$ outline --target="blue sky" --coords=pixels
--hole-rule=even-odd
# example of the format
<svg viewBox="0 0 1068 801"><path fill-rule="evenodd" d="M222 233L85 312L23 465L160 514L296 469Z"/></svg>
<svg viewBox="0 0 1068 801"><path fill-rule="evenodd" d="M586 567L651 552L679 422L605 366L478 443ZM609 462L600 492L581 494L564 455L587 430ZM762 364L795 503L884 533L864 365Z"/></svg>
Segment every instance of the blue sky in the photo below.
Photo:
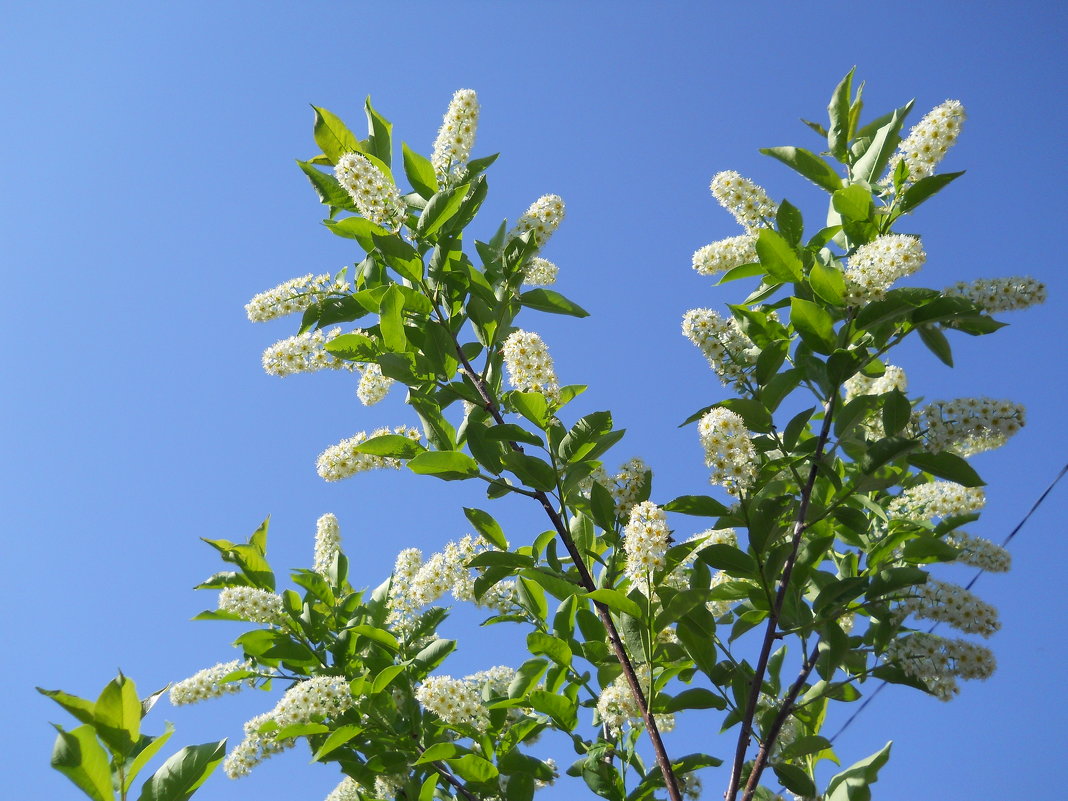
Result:
<svg viewBox="0 0 1068 801"><path fill-rule="evenodd" d="M530 317L551 347L562 382L590 384L580 411L609 408L629 433L614 454L642 456L655 469L654 500L707 487L694 432L675 425L724 391L678 328L683 311L741 299L692 273L689 256L699 246L737 232L707 191L712 173L734 168L802 209L810 226L822 222L823 194L756 149L781 144L820 146L798 117L821 118L832 86L855 63L873 114L917 97L917 114L952 96L964 102L970 119L943 168L969 173L915 215L907 230L923 235L929 263L910 283L941 287L960 279L1027 273L1047 283L1051 299L1043 308L1004 317L1012 326L985 339L954 338L958 367L950 371L916 348L899 355L914 392L934 399L986 394L1027 404L1028 426L1006 448L973 460L989 482L987 512L971 531L1000 541L1065 462L1063 186L1066 11L1054 3L518 3L44 2L8 7L0 37L0 86L7 117L0 134L0 238L4 249L6 392L0 393L7 693L0 766L12 798L77 798L76 790L47 765L58 709L32 691L34 684L92 694L121 666L146 692L231 656L231 626L188 621L215 598L189 589L218 566L201 536L239 539L272 514L271 558L277 570L310 564L315 518L332 510L366 584L378 584L401 547L432 549L467 532L461 505L485 505L480 489L390 472L326 486L313 471L318 452L360 429L411 421L398 393L371 410L360 406L342 374L269 378L258 365L261 349L292 331L290 321L252 326L241 308L252 295L294 275L335 270L357 258L355 249L320 226L321 209L292 159L313 156L311 102L360 125L365 94L394 122L396 138L428 152L448 99L456 88L477 89L483 109L476 154L501 153L479 221L485 234L547 192L563 195L569 214L545 254L562 268L557 288L592 311L589 319ZM947 799L1049 796L1062 781L1064 637L1065 492L1059 488L1013 543L1014 572L981 579L977 591L1001 610L997 674L948 705L900 688L883 693L838 744L845 764L896 740L875 798ZM293 751L233 783L218 774L197 798L265 800L324 797L338 777ZM154 711L156 728L173 719L181 744L240 735L240 723L274 703L251 692L204 706ZM461 613L446 630L474 635L448 665L458 675L506 660L512 634L467 629ZM543 527L531 511L502 501L492 508L518 542ZM708 734L699 720L677 734L693 751ZM719 798L725 777L709 773L705 794ZM566 784L547 798L581 794Z"/></svg>

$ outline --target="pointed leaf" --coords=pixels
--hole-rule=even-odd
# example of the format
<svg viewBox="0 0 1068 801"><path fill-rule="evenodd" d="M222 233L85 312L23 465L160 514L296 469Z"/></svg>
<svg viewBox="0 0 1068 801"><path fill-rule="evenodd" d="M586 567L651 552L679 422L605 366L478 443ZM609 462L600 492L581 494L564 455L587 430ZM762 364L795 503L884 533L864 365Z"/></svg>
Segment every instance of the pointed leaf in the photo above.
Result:
<svg viewBox="0 0 1068 801"><path fill-rule="evenodd" d="M791 147L760 148L761 153L773 157L787 165L812 182L830 192L834 192L842 186L842 180L833 167L820 157L803 148Z"/></svg>
<svg viewBox="0 0 1068 801"><path fill-rule="evenodd" d="M94 801L114 801L115 797L107 754L97 740L92 726L87 724L68 732L57 726L58 735L55 742L51 758L51 766L66 776L80 789Z"/></svg>
<svg viewBox="0 0 1068 801"><path fill-rule="evenodd" d="M167 760L143 786L138 801L187 801L212 773L225 756L225 739L218 742L185 747Z"/></svg>
<svg viewBox="0 0 1068 801"><path fill-rule="evenodd" d="M467 454L459 451L437 451L418 454L407 463L408 468L415 473L425 475L432 475L444 480L462 480L479 475L480 470L477 462Z"/></svg>
<svg viewBox="0 0 1068 801"><path fill-rule="evenodd" d="M351 152L361 152L359 141L338 117L328 110L312 105L315 112L314 131L314 139L323 152L331 162L335 163L343 154Z"/></svg>
<svg viewBox="0 0 1068 801"><path fill-rule="evenodd" d="M542 288L538 288L522 293L519 298L521 305L544 312L568 315L581 318L589 316L588 312L577 304L555 291Z"/></svg>
<svg viewBox="0 0 1068 801"><path fill-rule="evenodd" d="M406 143L402 143L403 162L405 173L413 188L419 195L428 200L438 192L438 186L437 177L432 163L423 156L410 149Z"/></svg>

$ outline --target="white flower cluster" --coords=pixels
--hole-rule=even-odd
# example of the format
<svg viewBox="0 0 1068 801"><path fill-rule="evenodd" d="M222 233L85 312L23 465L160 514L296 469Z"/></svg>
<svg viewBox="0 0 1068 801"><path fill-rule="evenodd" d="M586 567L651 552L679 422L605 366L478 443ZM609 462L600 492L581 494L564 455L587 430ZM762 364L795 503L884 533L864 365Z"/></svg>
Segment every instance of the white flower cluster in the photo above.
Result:
<svg viewBox="0 0 1068 801"><path fill-rule="evenodd" d="M341 327L336 327L327 331L320 329L295 335L279 341L265 349L262 358L262 366L267 374L283 377L299 373L313 372L326 369L355 371L357 367L355 363L338 359L325 350L325 345L341 333Z"/></svg>
<svg viewBox="0 0 1068 801"><path fill-rule="evenodd" d="M848 379L844 384L846 404L859 396L874 395L880 395L896 389L902 392L907 390L907 378L903 369L886 363L883 375L878 377L871 377L858 373Z"/></svg>
<svg viewBox="0 0 1068 801"><path fill-rule="evenodd" d="M914 414L914 426L923 433L927 450L933 453L948 451L964 456L969 456L994 449L1001 446L1025 424L1024 406L1006 400L998 401L984 397L931 402Z"/></svg>
<svg viewBox="0 0 1068 801"><path fill-rule="evenodd" d="M363 367L361 377L357 389L357 396L363 405L372 406L383 400L394 383L394 379L387 377L383 375L379 363L369 363Z"/></svg>
<svg viewBox="0 0 1068 801"><path fill-rule="evenodd" d="M466 172L466 166L474 143L479 115L479 105L475 91L467 88L456 91L444 116L443 122L434 143L431 161L440 181L445 182L451 177L461 180Z"/></svg>
<svg viewBox="0 0 1068 801"><path fill-rule="evenodd" d="M891 501L886 508L888 514L891 518L925 520L929 520L969 514L985 507L985 492L980 488L968 488L954 482L942 481L933 481L907 489Z"/></svg>
<svg viewBox="0 0 1068 801"><path fill-rule="evenodd" d="M556 399L559 395L559 387L552 359L545 344L538 334L517 329L509 335L503 345L503 354L511 383L516 389L526 392L533 391L540 392L550 399Z"/></svg>
<svg viewBox="0 0 1068 801"><path fill-rule="evenodd" d="M900 234L884 234L859 247L848 258L844 277L846 285L846 301L854 306L883 298L886 290L898 280L913 274L923 266L927 257L918 237Z"/></svg>
<svg viewBox="0 0 1068 801"><path fill-rule="evenodd" d="M392 630L407 633L411 628L419 608L415 602L412 591L412 584L422 564L422 551L416 548L409 548L401 551L396 558L390 584L388 606L390 610L385 623Z"/></svg>
<svg viewBox="0 0 1068 801"><path fill-rule="evenodd" d="M638 501L638 496L644 484L646 473L650 471L648 465L639 457L635 457L622 464L619 470L611 480L602 483L609 491L615 503L615 511L618 516L628 516L634 506Z"/></svg>
<svg viewBox="0 0 1068 801"><path fill-rule="evenodd" d="M717 407L709 411L701 418L698 428L701 443L705 451L705 463L712 471L710 483L723 486L734 496L751 486L755 479L758 463L757 453L741 416L730 410Z"/></svg>
<svg viewBox="0 0 1068 801"><path fill-rule="evenodd" d="M403 425L391 429L385 427L374 430L369 437L365 432L361 432L323 451L317 459L317 472L325 481L337 481L365 471L383 468L400 469L401 459L358 453L354 449L367 440L382 435L393 433L418 441L422 436L418 430L409 426Z"/></svg>
<svg viewBox="0 0 1068 801"><path fill-rule="evenodd" d="M909 135L900 143L898 151L889 163L889 174L892 175L899 161L904 160L909 172L909 183L915 182L934 173L936 167L959 136L966 115L963 105L958 100L947 100L927 113L910 131Z"/></svg>
<svg viewBox="0 0 1068 801"><path fill-rule="evenodd" d="M259 732L260 727L272 720L271 713L267 712L253 718L245 723L243 728L245 735L244 740L230 752L223 762L223 770L229 778L236 779L248 775L254 767L269 757L294 746L297 741L293 738L278 740L269 734L263 734Z"/></svg>
<svg viewBox="0 0 1068 801"><path fill-rule="evenodd" d="M980 279L971 282L960 282L944 290L945 295L964 297L989 314L1007 311L1020 310L1045 302L1047 298L1046 285L1028 276L1014 276L1002 278Z"/></svg>
<svg viewBox="0 0 1068 801"><path fill-rule="evenodd" d="M476 683L465 679L457 679L447 676L430 676L423 683L416 691L416 697L422 706L440 718L448 726L470 726L480 732L485 731L488 725L488 711L482 701L481 687Z"/></svg>
<svg viewBox="0 0 1068 801"><path fill-rule="evenodd" d="M317 521L315 540L313 570L321 575L326 576L341 548L341 539L339 523L335 515L328 513L320 517Z"/></svg>
<svg viewBox="0 0 1068 801"><path fill-rule="evenodd" d="M995 657L992 651L984 646L960 639L950 639L927 633L918 632L892 641L885 654L885 660L896 664L908 675L924 682L932 694L944 701L950 700L960 691L956 679L985 679L992 675L996 667Z"/></svg>
<svg viewBox="0 0 1068 801"><path fill-rule="evenodd" d="M235 615L247 621L282 626L285 620L281 596L262 589L250 587L226 587L221 590L218 600L218 609Z"/></svg>
<svg viewBox="0 0 1068 801"><path fill-rule="evenodd" d="M946 623L965 633L977 633L987 638L997 631L1000 627L996 608L984 602L974 594L957 585L930 579L925 583L909 589L910 597L905 598L895 609L896 619L901 620L910 615L920 618Z"/></svg>
<svg viewBox="0 0 1068 801"><path fill-rule="evenodd" d="M353 152L342 155L336 163L334 172L337 180L352 198L360 214L373 223L397 231L404 222L407 210L394 183L363 154Z"/></svg>
<svg viewBox="0 0 1068 801"><path fill-rule="evenodd" d="M548 286L556 283L558 272L557 265L541 257L533 257L525 267L522 283L529 286Z"/></svg>
<svg viewBox="0 0 1068 801"><path fill-rule="evenodd" d="M696 547L669 574L662 576L657 585L663 587L669 587L679 590L690 589L690 572L701 547ZM687 539L685 543L697 543L701 546L716 544L726 544L737 547L737 536L735 530L731 528L726 529L714 530L710 529L693 535ZM642 587L642 592L647 593L646 589Z"/></svg>
<svg viewBox="0 0 1068 801"><path fill-rule="evenodd" d="M732 317L725 319L712 309L698 308L685 313L682 324L682 333L700 349L712 368L725 386L740 385L747 369L756 364L760 350L740 329L736 320Z"/></svg>
<svg viewBox="0 0 1068 801"><path fill-rule="evenodd" d="M375 779L373 794L375 798L382 799L395 799L399 796L405 785L405 777L398 775L393 775L379 774Z"/></svg>
<svg viewBox="0 0 1068 801"><path fill-rule="evenodd" d="M529 231L534 231L538 250L544 247L563 219L565 214L565 203L559 195L549 194L541 197L533 203L519 219L506 238L510 240Z"/></svg>
<svg viewBox="0 0 1068 801"><path fill-rule="evenodd" d="M643 725L640 711L625 676L621 674L610 684L603 688L596 706L598 718L612 738L618 737L628 724L632 727ZM671 731L675 725L674 714L667 713L654 715L657 728L663 733ZM650 681L650 666L646 663L637 666L636 671L639 683L644 688L648 688Z"/></svg>
<svg viewBox="0 0 1068 801"><path fill-rule="evenodd" d="M252 686L252 679L223 682L220 680L237 671L250 669L251 663L247 660L234 660L229 662L216 664L172 685L169 692L170 703L174 706L196 703L204 700L238 692L244 686Z"/></svg>
<svg viewBox="0 0 1068 801"><path fill-rule="evenodd" d="M346 776L331 792L323 801L364 801L364 788L360 784L350 777Z"/></svg>
<svg viewBox="0 0 1068 801"><path fill-rule="evenodd" d="M679 789L684 799L688 799L688 801L698 801L701 797L703 790L703 784L701 778L695 773L689 773L678 776Z"/></svg>
<svg viewBox="0 0 1068 801"><path fill-rule="evenodd" d="M328 294L345 292L350 289L348 282L341 278L335 279L329 274L313 275L309 274L289 280L267 291L257 294L244 306L250 322L264 322L294 313L302 312Z"/></svg>
<svg viewBox="0 0 1068 801"><path fill-rule="evenodd" d="M693 255L692 260L693 269L702 276L714 276L742 265L756 262L758 258L755 247L756 237L750 234L744 234L715 242L698 249Z"/></svg>
<svg viewBox="0 0 1068 801"><path fill-rule="evenodd" d="M667 525L666 515L660 507L649 501L644 501L631 508L629 519L623 531L623 547L626 554L625 574L633 587L649 595L650 582L655 572L661 570L665 564L665 555L669 546L670 531Z"/></svg>
<svg viewBox="0 0 1068 801"><path fill-rule="evenodd" d="M709 601L706 606L716 619L720 617L728 612L736 601L732 600ZM712 576L710 584L710 590L725 582L734 580L730 575L721 570L717 570Z"/></svg>
<svg viewBox="0 0 1068 801"><path fill-rule="evenodd" d="M354 702L347 680L343 677L324 676L302 681L289 688L273 709L250 720L244 725L245 739L229 754L224 763L224 769L230 778L237 778L248 774L255 765L272 755L292 746L296 741L291 738L277 740L271 731L261 733L260 728L272 721L279 729L291 725L312 722L315 717L335 718L352 707Z"/></svg>
<svg viewBox="0 0 1068 801"><path fill-rule="evenodd" d="M958 530L949 533L944 538L946 542L961 551L955 561L989 572L1007 572L1011 567L1011 555L1008 550L994 543L988 539L969 534L963 531Z"/></svg>
<svg viewBox="0 0 1068 801"><path fill-rule="evenodd" d="M738 223L745 227L749 233L762 226L770 219L774 218L777 211L777 205L773 203L764 189L735 171L723 171L713 177L710 184L711 192L718 202L734 216Z"/></svg>

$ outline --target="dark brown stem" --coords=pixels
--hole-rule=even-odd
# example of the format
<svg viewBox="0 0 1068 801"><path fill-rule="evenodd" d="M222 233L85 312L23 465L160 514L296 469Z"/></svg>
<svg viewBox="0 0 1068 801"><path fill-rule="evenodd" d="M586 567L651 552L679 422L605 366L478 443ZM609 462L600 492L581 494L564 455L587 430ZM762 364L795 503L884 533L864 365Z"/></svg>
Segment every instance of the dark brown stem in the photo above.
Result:
<svg viewBox="0 0 1068 801"><path fill-rule="evenodd" d="M596 611L607 632L610 645L621 666L631 692L637 704L652 744L656 761L664 779L666 788L672 801L681 801L681 792L653 714L650 709L639 679L608 609L604 604L594 601ZM579 574L580 582L587 592L593 592L597 587L581 552L545 491L523 492L536 499L543 508L568 552ZM474 369L454 338L457 354L464 371L479 392L485 408L497 424L504 424L505 420L487 389L483 380ZM510 447L522 453L522 449L516 442L509 442Z"/></svg>
<svg viewBox="0 0 1068 801"><path fill-rule="evenodd" d="M797 677L789 689L784 699L781 707L763 741L755 759L743 795L743 801L752 801L757 788L763 771L766 767L769 756L779 734L788 717L792 713L797 697L815 666L818 655L819 642L817 642L812 651L805 659Z"/></svg>
<svg viewBox="0 0 1068 801"><path fill-rule="evenodd" d="M806 527L805 521L820 463L830 434L833 411L838 394L836 390L824 404L824 416L811 468L801 495L800 502L794 525L791 553L784 565L782 575L779 581L774 604L770 611L764 636L740 729L729 785L724 797L728 801L735 801L740 785L741 773L751 738L753 721L772 647L778 636L778 623L793 568L797 558L802 535Z"/></svg>

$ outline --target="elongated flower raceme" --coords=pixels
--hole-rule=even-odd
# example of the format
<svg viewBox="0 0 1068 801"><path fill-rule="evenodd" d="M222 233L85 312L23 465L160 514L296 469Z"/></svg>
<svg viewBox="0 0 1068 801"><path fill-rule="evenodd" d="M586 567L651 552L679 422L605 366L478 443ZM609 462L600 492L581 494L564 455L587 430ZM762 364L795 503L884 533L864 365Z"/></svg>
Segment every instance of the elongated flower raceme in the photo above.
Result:
<svg viewBox="0 0 1068 801"><path fill-rule="evenodd" d="M525 267L522 283L529 286L548 286L556 283L558 272L558 266L542 257L533 257Z"/></svg>
<svg viewBox="0 0 1068 801"><path fill-rule="evenodd" d="M323 370L339 370L354 371L358 368L355 363L337 358L325 350L325 345L341 333L342 328L336 327L327 331L320 329L295 335L279 341L265 349L262 358L262 364L266 373L280 377Z"/></svg>
<svg viewBox="0 0 1068 801"><path fill-rule="evenodd" d="M440 181L446 182L451 178L461 179L466 172L466 166L474 143L479 114L479 105L475 91L468 89L461 89L456 92L451 100L434 144L431 162Z"/></svg>
<svg viewBox="0 0 1068 801"><path fill-rule="evenodd" d="M519 219L506 238L510 240L529 231L534 231L538 251L544 247L563 219L565 214L565 204L561 197L554 194L540 196Z"/></svg>
<svg viewBox="0 0 1068 801"><path fill-rule="evenodd" d="M922 520L932 520L968 514L982 509L985 505L985 492L980 488L969 488L953 482L945 481L933 481L907 489L890 501L886 508L887 514L892 518Z"/></svg>
<svg viewBox="0 0 1068 801"><path fill-rule="evenodd" d="M242 742L231 751L223 762L223 770L229 778L236 779L248 775L254 767L266 759L296 745L296 738L277 739L267 734L260 733L259 729L272 720L270 712L255 717L245 723L243 727L245 737Z"/></svg>
<svg viewBox="0 0 1068 801"><path fill-rule="evenodd" d="M699 432L701 443L705 450L706 464L712 471L710 483L723 486L732 494L737 495L751 486L755 480L757 467L757 454L744 422L740 415L727 409L717 407L706 413L699 422Z"/></svg>
<svg viewBox="0 0 1068 801"><path fill-rule="evenodd" d="M238 692L242 687L251 685L251 681L246 680L222 681L227 676L241 670L248 670L252 664L246 660L234 660L229 662L216 664L172 685L169 692L170 703L175 706L197 703L204 700Z"/></svg>
<svg viewBox="0 0 1068 801"><path fill-rule="evenodd" d="M960 551L955 561L988 572L1007 572L1011 566L1011 555L1005 548L994 543L988 539L976 536L959 530L948 533L944 538L946 542Z"/></svg>
<svg viewBox="0 0 1068 801"><path fill-rule="evenodd" d="M906 391L907 387L907 377L903 369L894 365L886 364L883 376L871 377L858 373L848 379L844 384L846 404L857 397L868 395L880 395L893 390Z"/></svg>
<svg viewBox="0 0 1068 801"><path fill-rule="evenodd" d="M545 344L538 334L521 330L517 330L508 336L503 345L503 356L508 370L510 383L518 390L526 392L540 392L551 399L556 399L559 395L559 387L552 359Z"/></svg>
<svg viewBox="0 0 1068 801"><path fill-rule="evenodd" d="M218 600L219 611L227 612L248 621L274 625L282 625L285 619L281 597L266 590L250 587L227 587L221 590Z"/></svg>
<svg viewBox="0 0 1068 801"><path fill-rule="evenodd" d="M915 413L914 425L922 432L927 449L934 453L948 451L963 456L969 456L1000 447L1025 424L1024 406L1006 400L996 401L990 398L980 397L931 402Z"/></svg>
<svg viewBox="0 0 1068 801"><path fill-rule="evenodd" d="M1020 310L1045 302L1047 298L1046 285L1028 276L1014 276L1001 278L981 279L971 282L960 282L944 290L944 294L963 297L969 300L985 312L992 314L1005 311Z"/></svg>
<svg viewBox="0 0 1068 801"><path fill-rule="evenodd" d="M884 654L884 660L897 665L908 675L924 682L930 692L944 702L950 700L960 691L956 678L971 679L985 679L992 675L997 666L993 652L984 646L961 639L951 639L928 633L916 632L892 641Z"/></svg>
<svg viewBox="0 0 1068 801"><path fill-rule="evenodd" d="M1000 627L996 608L984 602L974 594L960 586L931 579L924 584L910 588L908 597L895 608L895 616L899 621L910 615L923 619L946 623L965 633L976 633L987 638L997 631Z"/></svg>
<svg viewBox="0 0 1068 801"><path fill-rule="evenodd" d="M851 305L858 305L883 298L886 291L897 281L918 271L927 259L919 238L900 234L885 234L858 248L848 259L844 276L846 285L846 300Z"/></svg>
<svg viewBox="0 0 1068 801"><path fill-rule="evenodd" d="M643 724L640 710L627 681L625 675L620 675L602 690L596 706L597 714L601 724L606 728L609 736L613 738L618 737L623 731L625 726L637 727ZM675 725L674 715L669 713L654 715L657 728L662 732L671 731ZM643 663L635 667L639 683L648 692L651 671L648 663Z"/></svg>
<svg viewBox="0 0 1068 801"><path fill-rule="evenodd" d="M337 481L365 471L383 468L399 469L402 463L399 459L360 453L355 449L366 440L385 434L397 434L418 441L421 437L420 431L411 427L403 425L391 429L385 427L374 430L369 437L365 432L359 432L354 436L328 448L321 453L317 461L317 472L325 481Z"/></svg>
<svg viewBox="0 0 1068 801"><path fill-rule="evenodd" d="M758 258L755 247L756 237L750 234L744 234L712 243L701 248L693 254L692 263L693 269L699 274L705 276L714 276L728 271L741 265L756 262Z"/></svg>
<svg viewBox="0 0 1068 801"><path fill-rule="evenodd" d="M725 319L713 310L705 308L689 310L683 317L682 333L699 348L722 383L727 386L740 386L747 370L755 364L761 350L741 331L734 317Z"/></svg>
<svg viewBox="0 0 1068 801"><path fill-rule="evenodd" d="M368 406L375 405L384 399L395 382L394 379L384 376L379 365L375 363L369 363L363 367L361 378L357 388L357 396L363 405Z"/></svg>
<svg viewBox="0 0 1068 801"><path fill-rule="evenodd" d="M714 176L710 184L711 192L718 202L734 216L737 221L751 234L757 229L766 225L766 221L774 218L777 210L777 205L773 203L765 190L761 187L734 171L723 171Z"/></svg>
<svg viewBox="0 0 1068 801"><path fill-rule="evenodd" d="M339 523L335 515L329 513L320 517L317 522L315 541L313 570L326 577L341 549L341 539Z"/></svg>
<svg viewBox="0 0 1068 801"><path fill-rule="evenodd" d="M309 274L289 280L271 289L254 296L245 307L248 318L251 322L262 322L303 311L330 294L345 292L350 289L348 282L340 278L334 278L329 274L313 275Z"/></svg>
<svg viewBox="0 0 1068 801"><path fill-rule="evenodd" d="M964 107L958 100L947 100L927 113L911 130L907 138L900 143L898 151L889 163L889 175L893 175L898 162L903 160L908 168L908 183L912 183L934 174L935 169L958 138L966 116Z"/></svg>
<svg viewBox="0 0 1068 801"><path fill-rule="evenodd" d="M479 731L485 731L489 724L488 711L482 701L480 688L476 683L447 676L429 676L416 691L416 697L422 706L434 714L446 724L453 726L470 726Z"/></svg>
<svg viewBox="0 0 1068 801"><path fill-rule="evenodd" d="M352 198L360 214L371 222L395 231L399 230L405 219L406 207L395 184L376 166L365 155L358 153L347 153L340 157L335 166L335 177Z"/></svg>
<svg viewBox="0 0 1068 801"><path fill-rule="evenodd" d="M666 514L655 503L644 501L631 508L629 519L623 534L623 545L626 555L625 574L631 582L631 586L638 589L645 594L649 594L649 583L656 571L661 570L665 564L665 557L669 544L670 532L667 525Z"/></svg>

